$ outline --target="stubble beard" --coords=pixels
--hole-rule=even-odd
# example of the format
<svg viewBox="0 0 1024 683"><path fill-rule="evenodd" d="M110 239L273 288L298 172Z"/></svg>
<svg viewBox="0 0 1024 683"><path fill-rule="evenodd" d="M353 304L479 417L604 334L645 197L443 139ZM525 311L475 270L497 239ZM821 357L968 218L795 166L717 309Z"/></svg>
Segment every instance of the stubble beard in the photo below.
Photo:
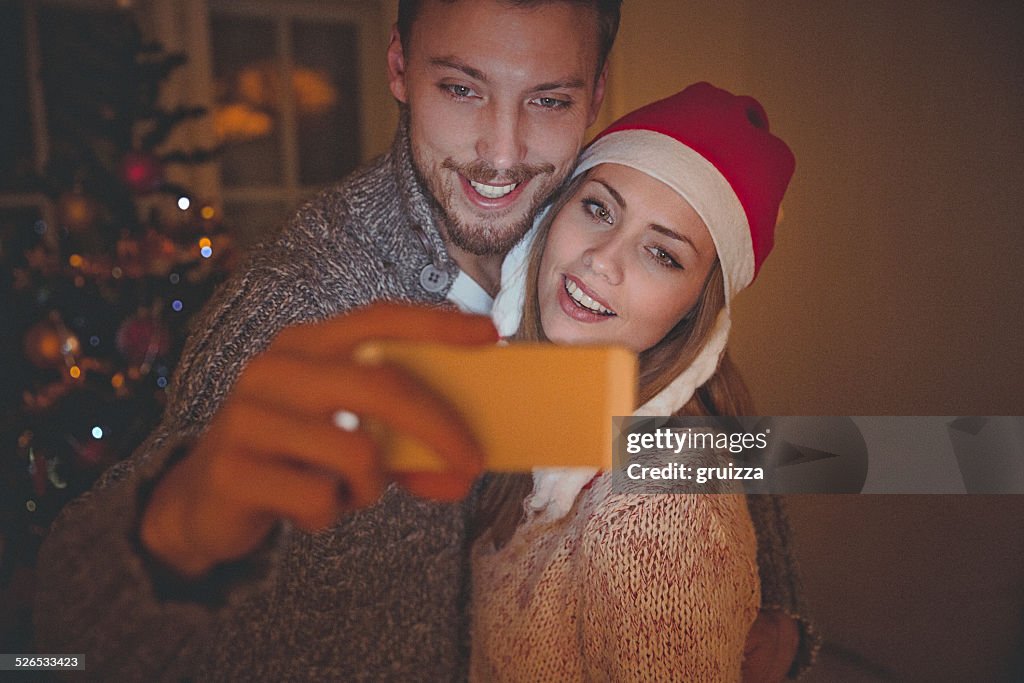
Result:
<svg viewBox="0 0 1024 683"><path fill-rule="evenodd" d="M500 174L482 162L462 165L450 159L443 160L430 175L422 172L423 165L414 152L414 165L418 174L439 208L443 217L442 229L448 242L459 249L478 256L504 255L530 230L536 213L561 184L561 179L556 176L556 169L552 164L520 165ZM532 192L529 206L519 215L514 207L501 214L479 216L459 205L456 173L478 182L491 183L500 176L502 183L531 183L537 186L523 189Z"/></svg>

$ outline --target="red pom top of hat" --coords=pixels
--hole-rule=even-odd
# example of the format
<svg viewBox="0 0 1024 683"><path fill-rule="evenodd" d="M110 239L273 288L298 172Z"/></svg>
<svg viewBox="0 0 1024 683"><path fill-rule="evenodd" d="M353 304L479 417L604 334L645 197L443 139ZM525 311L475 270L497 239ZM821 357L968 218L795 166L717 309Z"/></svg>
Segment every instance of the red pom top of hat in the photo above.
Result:
<svg viewBox="0 0 1024 683"><path fill-rule="evenodd" d="M759 102L750 96L737 96L702 81L676 94L633 111L613 123L598 135L595 140L614 132L626 130L650 130L669 136L694 150L712 164L728 182L743 207L751 233L756 274L773 245L775 227L782 199L795 168L795 159L789 148L781 139L770 133L767 115Z"/></svg>

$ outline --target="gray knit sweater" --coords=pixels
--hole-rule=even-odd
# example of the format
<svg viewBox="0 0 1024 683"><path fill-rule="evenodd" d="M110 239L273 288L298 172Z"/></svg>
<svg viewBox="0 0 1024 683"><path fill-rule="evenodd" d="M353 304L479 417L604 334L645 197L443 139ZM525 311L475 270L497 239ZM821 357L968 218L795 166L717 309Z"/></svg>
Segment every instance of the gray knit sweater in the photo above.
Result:
<svg viewBox="0 0 1024 683"><path fill-rule="evenodd" d="M36 613L37 649L42 652L84 653L88 678L100 680L260 680L443 681L464 679L467 665L468 551L465 530L473 499L456 505L426 502L391 487L376 506L342 518L332 529L309 535L284 524L253 557L222 568L203 584L178 584L141 553L137 538L139 508L153 482L205 427L243 368L284 326L323 319L383 299L439 304L447 292L428 293L420 286L419 273L432 259L414 231L418 225L440 267L453 279L459 270L444 250L432 202L415 179L404 122L391 151L308 203L273 242L257 250L200 314L174 378L163 423L132 457L110 470L92 491L68 506L54 525L39 557ZM751 512L761 540L764 602L798 612L787 526L774 508L752 501Z"/></svg>

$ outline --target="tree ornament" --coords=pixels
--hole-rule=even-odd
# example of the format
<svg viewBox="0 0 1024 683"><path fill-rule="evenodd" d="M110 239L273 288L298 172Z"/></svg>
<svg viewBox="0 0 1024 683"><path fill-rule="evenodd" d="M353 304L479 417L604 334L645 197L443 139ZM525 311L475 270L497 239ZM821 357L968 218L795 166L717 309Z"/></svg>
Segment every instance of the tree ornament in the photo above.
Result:
<svg viewBox="0 0 1024 683"><path fill-rule="evenodd" d="M121 179L131 191L137 194L148 194L160 189L164 181L164 172L163 165L157 157L150 153L133 151L126 154L122 159L120 169Z"/></svg>
<svg viewBox="0 0 1024 683"><path fill-rule="evenodd" d="M54 275L60 272L61 266L59 255L56 250L52 250L41 244L34 247L25 252L25 261L30 269L46 277Z"/></svg>
<svg viewBox="0 0 1024 683"><path fill-rule="evenodd" d="M73 190L61 194L57 201L57 211L60 224L65 227L71 232L78 233L85 232L94 226L99 212L99 205L97 201L83 192L80 186L76 186Z"/></svg>
<svg viewBox="0 0 1024 683"><path fill-rule="evenodd" d="M170 346L170 334L162 320L150 310L141 307L137 312L125 320L120 326L116 335L116 347L129 363L136 366L150 364L155 359L167 353Z"/></svg>
<svg viewBox="0 0 1024 683"><path fill-rule="evenodd" d="M142 245L142 254L146 272L151 275L162 277L167 276L179 262L178 250L173 240L151 228L144 237Z"/></svg>
<svg viewBox="0 0 1024 683"><path fill-rule="evenodd" d="M28 413L41 413L49 410L72 390L72 386L63 380L49 383L35 391L25 390L22 394L22 403Z"/></svg>
<svg viewBox="0 0 1024 683"><path fill-rule="evenodd" d="M32 326L27 332L23 340L23 349L26 357L37 367L45 369L64 367L69 359L73 361L80 351L80 343L76 335L64 325L58 313L52 311L48 318Z"/></svg>
<svg viewBox="0 0 1024 683"><path fill-rule="evenodd" d="M117 261L117 266L122 274L127 277L133 279L141 278L146 272L146 265L142 255L139 241L124 231L116 243Z"/></svg>

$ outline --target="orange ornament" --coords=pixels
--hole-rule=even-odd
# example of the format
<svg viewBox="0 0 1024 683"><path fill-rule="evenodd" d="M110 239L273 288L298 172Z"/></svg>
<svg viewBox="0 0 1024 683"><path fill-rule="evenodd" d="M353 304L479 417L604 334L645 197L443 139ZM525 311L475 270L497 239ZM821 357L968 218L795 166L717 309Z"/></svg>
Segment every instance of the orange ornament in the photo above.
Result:
<svg viewBox="0 0 1024 683"><path fill-rule="evenodd" d="M23 348L25 356L37 367L45 369L63 367L65 363L65 357L76 357L80 350L79 339L58 320L51 316L48 320L42 321L32 326L27 332L23 341Z"/></svg>
<svg viewBox="0 0 1024 683"><path fill-rule="evenodd" d="M79 189L63 193L58 199L57 204L58 217L61 225L66 227L70 232L82 232L88 230L95 224L99 211L98 203Z"/></svg>

